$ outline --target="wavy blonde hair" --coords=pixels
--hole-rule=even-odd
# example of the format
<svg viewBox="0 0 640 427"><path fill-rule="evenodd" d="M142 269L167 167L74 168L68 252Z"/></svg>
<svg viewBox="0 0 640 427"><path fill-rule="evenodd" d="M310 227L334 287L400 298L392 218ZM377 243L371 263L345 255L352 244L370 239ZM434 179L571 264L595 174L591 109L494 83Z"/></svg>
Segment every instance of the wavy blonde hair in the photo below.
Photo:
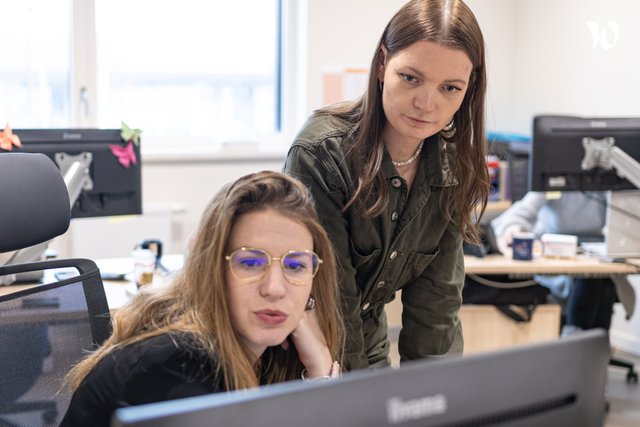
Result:
<svg viewBox="0 0 640 427"><path fill-rule="evenodd" d="M113 317L113 334L100 348L74 367L67 377L67 383L75 390L92 369L106 356L116 350L153 336L171 332L184 332L192 335L197 345L204 349L217 362L218 370L211 375L222 375L227 391L258 386L261 380L270 383L300 378L302 365L293 345L287 352L278 346L268 348L257 365L251 362L250 353L242 344L230 321L230 314L225 289L225 277L227 246L233 226L240 216L250 212L271 209L305 226L313 236L314 250L324 262L313 280L312 292L316 302L316 312L324 337L335 360L341 359L344 342L344 331L337 296L336 261L330 240L318 220L313 201L306 187L295 179L280 173L265 171L247 175L228 185L215 195L204 212L191 250L183 269L167 287L139 294L126 306L118 310Z"/></svg>

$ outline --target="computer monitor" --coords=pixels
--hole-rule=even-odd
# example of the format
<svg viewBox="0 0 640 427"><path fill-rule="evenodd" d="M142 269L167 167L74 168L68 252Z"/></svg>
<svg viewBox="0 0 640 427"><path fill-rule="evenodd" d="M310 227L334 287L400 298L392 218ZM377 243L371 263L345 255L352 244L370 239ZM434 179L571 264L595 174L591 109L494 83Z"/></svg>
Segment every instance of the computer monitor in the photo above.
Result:
<svg viewBox="0 0 640 427"><path fill-rule="evenodd" d="M68 190L71 207L71 218L77 218L142 214L140 148L131 142L130 152L124 149L129 143L125 144L118 129L17 129L12 132L20 137L21 146L2 153L41 153L47 155L61 171ZM49 241L15 251L4 263L14 264L44 260ZM8 284L14 281L38 281L43 274L39 273L22 274L0 281L0 284ZM120 159L119 154L126 156L126 159ZM132 156L136 161L132 162Z"/></svg>
<svg viewBox="0 0 640 427"><path fill-rule="evenodd" d="M550 115L536 116L533 121L533 134L530 171L530 189L534 191L613 191L634 189L639 186L632 184L633 180L612 161L612 154L604 150L616 147L636 162L640 162L640 117L628 118L604 118Z"/></svg>
<svg viewBox="0 0 640 427"><path fill-rule="evenodd" d="M250 426L272 425L285 427L314 426L482 426L498 424L502 426L602 426L604 418L606 373L609 356L608 338L603 330L592 330L562 339L500 351L447 359L407 363L398 369L390 368L373 371L355 371L338 380L312 383L293 382L264 387L256 390L216 394L119 409L115 412L112 427L194 427L235 425Z"/></svg>
<svg viewBox="0 0 640 427"><path fill-rule="evenodd" d="M133 144L132 148L136 159L136 164L130 163L126 168L112 150L111 146L126 147L118 129L17 129L12 132L19 136L23 146L14 148L11 152L43 153L50 157L62 172L68 187L73 205L71 213L73 218L142 214L140 151L139 146ZM85 176L74 176L81 181L79 188L70 180L75 167L87 172Z"/></svg>
<svg viewBox="0 0 640 427"><path fill-rule="evenodd" d="M636 215L640 210L640 182L640 117L618 118L605 118L545 115L534 118L530 174L531 191L608 191L605 233L605 242L598 244L589 244L589 251L608 258L640 257L640 218Z"/></svg>

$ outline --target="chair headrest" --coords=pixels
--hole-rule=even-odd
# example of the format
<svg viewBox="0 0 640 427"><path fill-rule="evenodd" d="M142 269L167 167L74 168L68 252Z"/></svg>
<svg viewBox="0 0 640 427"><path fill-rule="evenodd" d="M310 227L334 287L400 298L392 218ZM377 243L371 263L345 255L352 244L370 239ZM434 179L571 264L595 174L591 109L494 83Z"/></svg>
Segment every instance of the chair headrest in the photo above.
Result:
<svg viewBox="0 0 640 427"><path fill-rule="evenodd" d="M44 242L64 233L68 229L70 220L70 202L68 192L61 173L50 158L42 154L12 153L0 153L0 253L20 249Z"/></svg>

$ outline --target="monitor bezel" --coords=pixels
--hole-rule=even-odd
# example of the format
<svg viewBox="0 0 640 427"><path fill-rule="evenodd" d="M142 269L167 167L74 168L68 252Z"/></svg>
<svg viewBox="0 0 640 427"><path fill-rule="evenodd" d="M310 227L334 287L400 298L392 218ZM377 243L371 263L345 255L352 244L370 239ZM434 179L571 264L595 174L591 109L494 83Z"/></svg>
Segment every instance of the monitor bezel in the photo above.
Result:
<svg viewBox="0 0 640 427"><path fill-rule="evenodd" d="M383 426L462 425L489 425L491 420L500 421L502 426L563 426L568 425L601 426L604 419L606 375L610 349L607 336L604 330L592 330L563 339L468 356L438 360L409 362L399 369L389 368L372 371L355 371L338 380L315 383L290 382L244 391L236 391L117 409L112 422L112 427L160 427L224 425L256 426L265 424L282 426L371 425ZM390 405L400 401L410 406L404 416L390 415ZM548 410L533 414L541 406ZM472 424L480 420L486 424Z"/></svg>

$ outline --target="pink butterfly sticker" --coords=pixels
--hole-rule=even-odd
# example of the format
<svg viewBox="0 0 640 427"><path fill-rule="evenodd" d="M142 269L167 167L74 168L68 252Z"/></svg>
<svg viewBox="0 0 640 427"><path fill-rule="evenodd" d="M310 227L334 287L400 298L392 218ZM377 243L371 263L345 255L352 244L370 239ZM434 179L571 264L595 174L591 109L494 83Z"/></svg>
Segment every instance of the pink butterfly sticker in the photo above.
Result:
<svg viewBox="0 0 640 427"><path fill-rule="evenodd" d="M113 155L117 158L119 163L123 166L128 169L131 163L137 166L137 160L136 155L133 148L133 144L130 140L125 146L113 145L109 145L111 151Z"/></svg>

